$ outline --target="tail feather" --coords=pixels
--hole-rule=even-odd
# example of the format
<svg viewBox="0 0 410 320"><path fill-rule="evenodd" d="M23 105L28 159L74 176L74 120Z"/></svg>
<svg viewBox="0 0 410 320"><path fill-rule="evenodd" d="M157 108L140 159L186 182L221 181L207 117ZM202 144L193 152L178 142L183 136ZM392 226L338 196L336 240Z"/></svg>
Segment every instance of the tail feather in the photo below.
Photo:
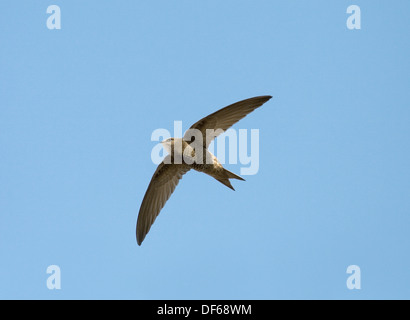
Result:
<svg viewBox="0 0 410 320"><path fill-rule="evenodd" d="M244 181L245 180L241 177L225 169L224 169L223 173L218 175L219 176L213 176L215 179L223 184L233 190L235 190L232 185L229 179L235 179Z"/></svg>
<svg viewBox="0 0 410 320"><path fill-rule="evenodd" d="M231 184L229 180L230 179L220 179L216 178L216 180L220 182L231 189L235 191L235 190Z"/></svg>
<svg viewBox="0 0 410 320"><path fill-rule="evenodd" d="M235 179L244 181L246 180L241 177L225 169L224 168L224 173L228 179Z"/></svg>

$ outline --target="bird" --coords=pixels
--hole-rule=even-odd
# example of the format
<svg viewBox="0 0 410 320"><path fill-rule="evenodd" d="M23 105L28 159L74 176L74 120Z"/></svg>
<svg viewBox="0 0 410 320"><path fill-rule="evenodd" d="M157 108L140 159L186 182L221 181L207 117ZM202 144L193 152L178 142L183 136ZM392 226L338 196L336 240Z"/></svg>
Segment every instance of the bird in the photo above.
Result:
<svg viewBox="0 0 410 320"><path fill-rule="evenodd" d="M198 121L187 130L182 138L170 138L161 142L165 150L169 153L158 166L153 175L142 201L137 219L136 234L136 240L140 247L154 222L162 209L174 191L179 182L186 173L192 169L207 174L226 186L235 191L229 179L245 180L243 178L225 169L214 155L207 150L211 142L219 135L250 113L261 106L273 97L269 95L265 96L259 96L240 101L223 108L207 116Z"/></svg>

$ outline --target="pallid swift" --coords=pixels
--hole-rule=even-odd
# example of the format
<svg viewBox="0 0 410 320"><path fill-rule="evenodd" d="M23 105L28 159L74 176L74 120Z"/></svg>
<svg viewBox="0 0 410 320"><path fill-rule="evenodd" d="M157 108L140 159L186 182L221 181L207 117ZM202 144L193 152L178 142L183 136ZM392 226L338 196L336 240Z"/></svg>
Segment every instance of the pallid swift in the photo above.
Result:
<svg viewBox="0 0 410 320"><path fill-rule="evenodd" d="M183 138L171 138L161 142L165 148L169 153L157 168L153 176L143 199L138 216L136 231L136 235L138 246L142 243L159 213L175 189L183 175L191 169L208 174L226 186L234 190L229 179L245 180L243 178L225 169L219 162L216 157L207 150L210 144L214 138L225 131L237 122L272 98L271 96L260 96L240 101L219 110L198 121L185 133ZM195 132L199 132L200 136L196 135Z"/></svg>

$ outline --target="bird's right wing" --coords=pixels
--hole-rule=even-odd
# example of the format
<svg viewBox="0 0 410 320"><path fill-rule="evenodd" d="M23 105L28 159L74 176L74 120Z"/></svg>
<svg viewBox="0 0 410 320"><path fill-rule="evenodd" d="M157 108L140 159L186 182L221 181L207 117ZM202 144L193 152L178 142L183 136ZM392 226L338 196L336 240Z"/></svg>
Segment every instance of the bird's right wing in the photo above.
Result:
<svg viewBox="0 0 410 320"><path fill-rule="evenodd" d="M195 123L184 135L184 140L188 141L192 141L192 135L190 130L194 129L198 130L202 133L203 141L203 145L207 148L214 138L228 129L237 122L272 98L271 96L260 96L240 101L223 108L203 118ZM217 130L219 131L210 139L206 136L206 129Z"/></svg>
<svg viewBox="0 0 410 320"><path fill-rule="evenodd" d="M152 178L142 202L139 213L137 222L136 235L138 245L140 245L149 231L156 218L167 201L175 189L183 175L191 169L188 166L183 164L171 164L169 157L169 154L157 168Z"/></svg>

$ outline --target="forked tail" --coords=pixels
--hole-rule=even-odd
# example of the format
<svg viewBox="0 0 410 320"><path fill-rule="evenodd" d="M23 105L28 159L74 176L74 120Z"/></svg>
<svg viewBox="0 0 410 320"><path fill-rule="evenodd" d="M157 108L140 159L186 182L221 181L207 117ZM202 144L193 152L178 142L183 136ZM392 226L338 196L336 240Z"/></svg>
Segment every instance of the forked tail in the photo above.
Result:
<svg viewBox="0 0 410 320"><path fill-rule="evenodd" d="M235 190L231 184L229 179L235 179L245 181L243 178L225 169L224 168L223 177L214 178L226 186L233 190Z"/></svg>

